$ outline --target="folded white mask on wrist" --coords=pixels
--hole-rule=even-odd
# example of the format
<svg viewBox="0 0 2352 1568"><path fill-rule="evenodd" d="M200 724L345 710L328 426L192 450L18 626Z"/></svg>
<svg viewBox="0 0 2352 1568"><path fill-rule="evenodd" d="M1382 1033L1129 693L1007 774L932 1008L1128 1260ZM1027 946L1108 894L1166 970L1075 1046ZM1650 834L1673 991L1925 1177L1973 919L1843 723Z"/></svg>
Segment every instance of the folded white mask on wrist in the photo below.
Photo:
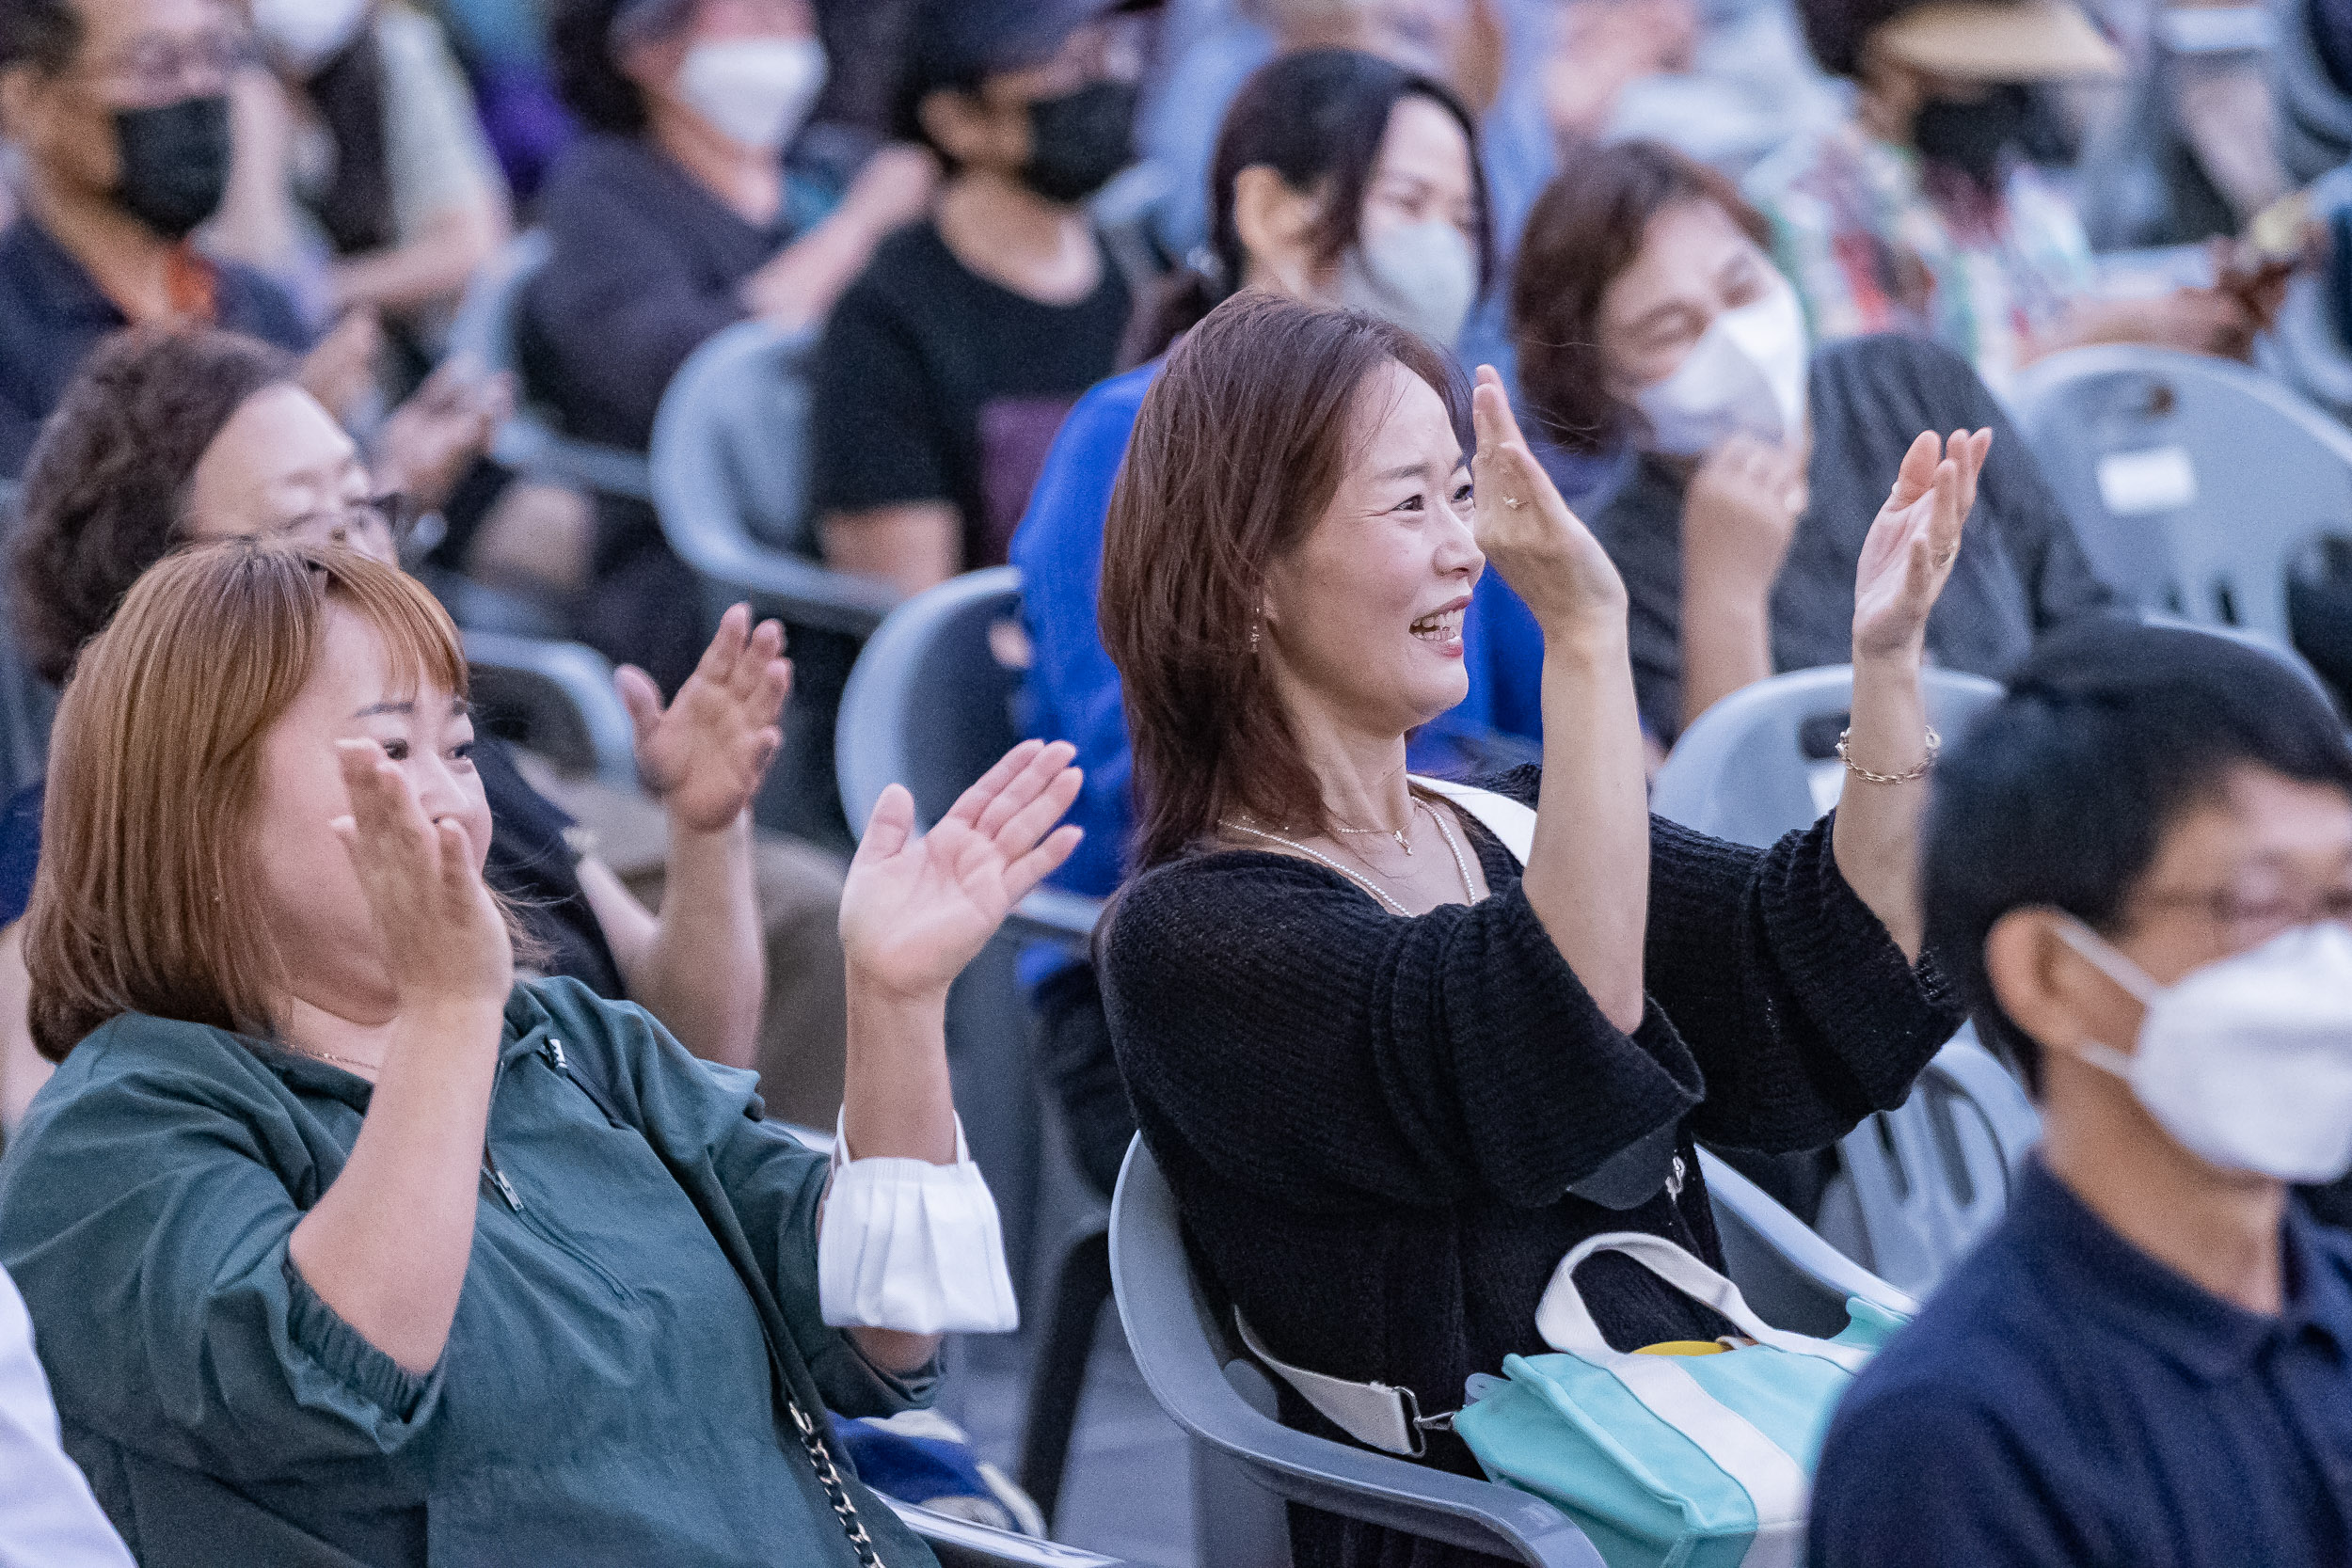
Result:
<svg viewBox="0 0 2352 1568"><path fill-rule="evenodd" d="M824 1323L833 1327L867 1327L918 1334L1012 1332L1019 1326L996 1207L977 1166L971 1161L959 1117L955 1164L940 1165L917 1159L884 1157L855 1159L849 1153L845 1115L836 1127L831 1186L825 1200L818 1242L819 1303Z"/></svg>

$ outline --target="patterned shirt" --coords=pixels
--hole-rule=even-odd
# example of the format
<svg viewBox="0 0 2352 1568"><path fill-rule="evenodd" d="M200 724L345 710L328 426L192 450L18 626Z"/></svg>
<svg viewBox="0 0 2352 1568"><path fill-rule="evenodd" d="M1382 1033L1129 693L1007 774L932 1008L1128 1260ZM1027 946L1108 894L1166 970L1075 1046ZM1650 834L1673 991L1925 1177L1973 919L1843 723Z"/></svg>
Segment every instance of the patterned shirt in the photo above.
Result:
<svg viewBox="0 0 2352 1568"><path fill-rule="evenodd" d="M1877 332L1903 331L1934 337L1972 361L1981 377L1998 392L2030 355L2030 346L2093 281L2093 263L2087 237L2071 201L2028 163L2012 163L1997 197L1956 173L1924 167L1915 152L1880 140L1852 121L1791 143L1757 166L1746 182L1746 195L1771 221L1775 260L1799 292L1816 342Z"/></svg>

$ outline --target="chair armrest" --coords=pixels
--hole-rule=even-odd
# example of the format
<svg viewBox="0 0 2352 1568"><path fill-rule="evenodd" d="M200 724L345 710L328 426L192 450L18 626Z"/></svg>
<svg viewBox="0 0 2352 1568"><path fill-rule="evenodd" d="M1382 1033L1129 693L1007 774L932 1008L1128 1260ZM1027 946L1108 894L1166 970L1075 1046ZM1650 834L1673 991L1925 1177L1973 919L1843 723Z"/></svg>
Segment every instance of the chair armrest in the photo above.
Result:
<svg viewBox="0 0 2352 1568"><path fill-rule="evenodd" d="M1107 901L1050 887L1040 887L1029 895L1010 912L1007 923L1024 934L1061 945L1082 956L1089 951L1093 933Z"/></svg>
<svg viewBox="0 0 2352 1568"><path fill-rule="evenodd" d="M485 672L510 672L526 684L558 694L580 727L586 758L557 758L561 761L587 760L601 780L619 788L634 790L638 783L633 724L612 683L612 668L603 657L583 644L528 638L479 630L462 632L464 653L469 666Z"/></svg>
<svg viewBox="0 0 2352 1568"><path fill-rule="evenodd" d="M909 1528L930 1544L943 1568L1117 1568L1120 1560L1046 1540L1020 1535L942 1514L878 1493Z"/></svg>
<svg viewBox="0 0 2352 1568"><path fill-rule="evenodd" d="M580 440L560 434L530 409L519 409L501 425L492 441L492 455L504 466L525 475L566 483L580 488L651 503L653 497L649 467L644 454Z"/></svg>
<svg viewBox="0 0 2352 1568"><path fill-rule="evenodd" d="M1817 1286L1839 1298L1859 1297L1905 1318L1917 1316L1919 1302L1836 1250L1760 1188L1710 1151L1701 1148L1698 1156L1710 1196L1729 1211L1781 1261Z"/></svg>
<svg viewBox="0 0 2352 1568"><path fill-rule="evenodd" d="M833 570L779 551L730 551L724 560L690 562L715 590L736 598L748 598L761 614L773 616L793 624L861 637L869 636L901 599L891 586L876 579Z"/></svg>

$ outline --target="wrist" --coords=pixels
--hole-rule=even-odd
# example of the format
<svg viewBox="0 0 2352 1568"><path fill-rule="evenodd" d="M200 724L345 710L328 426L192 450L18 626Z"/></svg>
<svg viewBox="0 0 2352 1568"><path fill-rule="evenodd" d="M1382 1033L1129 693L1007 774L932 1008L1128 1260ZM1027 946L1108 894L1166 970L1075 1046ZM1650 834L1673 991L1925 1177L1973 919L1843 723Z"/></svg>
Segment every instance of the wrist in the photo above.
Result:
<svg viewBox="0 0 2352 1568"><path fill-rule="evenodd" d="M860 1024L882 1026L886 1033L898 1033L898 1024L920 1024L934 1019L944 1022L948 984L928 976L909 978L866 961L851 953L846 962L847 997L851 1016L853 1039L860 1032Z"/></svg>

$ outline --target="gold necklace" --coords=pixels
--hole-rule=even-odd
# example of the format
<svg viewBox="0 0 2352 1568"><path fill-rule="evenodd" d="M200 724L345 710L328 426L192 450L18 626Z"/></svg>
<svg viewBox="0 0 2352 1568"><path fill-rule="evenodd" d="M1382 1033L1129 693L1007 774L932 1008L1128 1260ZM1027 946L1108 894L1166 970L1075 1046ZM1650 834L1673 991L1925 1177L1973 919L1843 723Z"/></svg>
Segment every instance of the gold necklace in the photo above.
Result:
<svg viewBox="0 0 2352 1568"><path fill-rule="evenodd" d="M1357 872L1304 844L1241 820L1229 818L1220 820L1221 827L1279 844L1325 866L1366 891L1391 912L1410 919L1411 911L1368 876ZM1451 852L1464 889L1466 903L1475 905L1478 897L1462 846L1446 822L1443 814L1429 806L1429 815L1438 824L1441 835ZM1416 805L1426 805L1416 797Z"/></svg>
<svg viewBox="0 0 2352 1568"><path fill-rule="evenodd" d="M380 1064L370 1063L342 1056L286 1040L286 1045L298 1053L347 1068L363 1069L369 1072L381 1072Z"/></svg>

